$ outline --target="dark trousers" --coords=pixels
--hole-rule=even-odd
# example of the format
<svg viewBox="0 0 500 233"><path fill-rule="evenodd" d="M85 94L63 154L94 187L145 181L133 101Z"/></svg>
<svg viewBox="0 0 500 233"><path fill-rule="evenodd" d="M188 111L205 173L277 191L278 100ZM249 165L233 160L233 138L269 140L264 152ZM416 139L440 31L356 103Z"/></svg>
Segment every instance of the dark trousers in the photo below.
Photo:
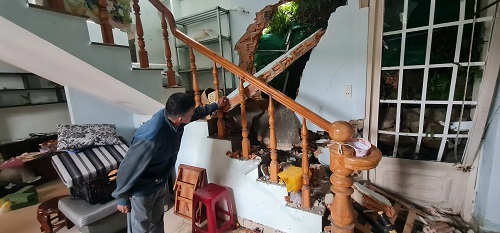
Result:
<svg viewBox="0 0 500 233"><path fill-rule="evenodd" d="M164 199L166 191L166 187L164 186L156 192L149 196L142 197L136 196L132 196L130 200L131 204L131 211L127 215L127 225L128 233L164 233Z"/></svg>

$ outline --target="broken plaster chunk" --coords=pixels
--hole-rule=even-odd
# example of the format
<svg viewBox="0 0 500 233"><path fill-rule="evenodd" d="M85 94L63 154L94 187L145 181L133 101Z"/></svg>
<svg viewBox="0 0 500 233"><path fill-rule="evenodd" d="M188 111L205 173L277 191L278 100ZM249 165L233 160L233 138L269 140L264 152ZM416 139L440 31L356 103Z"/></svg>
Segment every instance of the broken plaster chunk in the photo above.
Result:
<svg viewBox="0 0 500 233"><path fill-rule="evenodd" d="M325 195L325 200L324 198L325 205L331 205L333 203L334 197L332 193L329 193Z"/></svg>
<svg viewBox="0 0 500 233"><path fill-rule="evenodd" d="M302 197L301 192L293 192L291 193L290 194L290 202L298 206L302 206Z"/></svg>

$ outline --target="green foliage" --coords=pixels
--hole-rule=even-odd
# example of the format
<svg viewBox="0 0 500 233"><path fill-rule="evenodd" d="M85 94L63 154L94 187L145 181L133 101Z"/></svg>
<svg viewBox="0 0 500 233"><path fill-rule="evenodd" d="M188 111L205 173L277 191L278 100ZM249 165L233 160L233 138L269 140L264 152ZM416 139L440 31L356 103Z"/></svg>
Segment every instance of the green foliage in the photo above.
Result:
<svg viewBox="0 0 500 233"><path fill-rule="evenodd" d="M330 16L335 10L338 7L346 4L346 0L297 0L280 5L277 11L272 17L268 28L264 29L264 34L277 34L286 32L291 29L295 25L299 25L314 24L320 26L326 26Z"/></svg>
<svg viewBox="0 0 500 233"><path fill-rule="evenodd" d="M327 24L330 16L335 10L338 7L346 4L346 0L296 0L297 10L295 16L295 21L301 24Z"/></svg>
<svg viewBox="0 0 500 233"><path fill-rule="evenodd" d="M283 33L288 31L292 28L297 10L297 5L296 3L292 1L281 5L282 6L279 6L277 11L272 17L270 22L269 27L264 30L264 34L278 34Z"/></svg>

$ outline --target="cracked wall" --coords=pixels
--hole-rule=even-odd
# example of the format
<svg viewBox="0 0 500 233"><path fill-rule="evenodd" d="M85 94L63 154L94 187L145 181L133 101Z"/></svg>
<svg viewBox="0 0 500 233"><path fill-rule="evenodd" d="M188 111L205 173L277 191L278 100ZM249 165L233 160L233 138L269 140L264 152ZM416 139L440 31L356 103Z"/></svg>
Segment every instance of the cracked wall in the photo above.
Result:
<svg viewBox="0 0 500 233"><path fill-rule="evenodd" d="M360 9L358 0L349 0L347 5L338 8L331 16L328 23L328 27L325 34L315 49L313 49L309 60L304 70L296 101L315 112L329 121L357 119L365 118L366 69L367 64L368 22L368 7ZM345 98L343 93L344 85L352 85L352 98ZM322 130L308 121L308 129L315 131Z"/></svg>

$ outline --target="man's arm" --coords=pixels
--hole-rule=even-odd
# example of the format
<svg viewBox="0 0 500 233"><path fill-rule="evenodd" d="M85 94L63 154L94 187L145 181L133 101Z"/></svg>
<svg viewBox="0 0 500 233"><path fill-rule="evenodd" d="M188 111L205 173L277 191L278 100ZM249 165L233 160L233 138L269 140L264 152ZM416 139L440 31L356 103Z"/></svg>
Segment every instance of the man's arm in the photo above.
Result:
<svg viewBox="0 0 500 233"><path fill-rule="evenodd" d="M138 179L144 171L151 160L154 146L154 142L143 140L138 140L133 143L129 149L124 159L121 163L118 170L116 182L118 187L113 191L112 196L118 199L118 205L123 206L128 206L129 203L130 191L133 186Z"/></svg>
<svg viewBox="0 0 500 233"><path fill-rule="evenodd" d="M218 105L217 103L214 103L198 107L196 108L193 116L192 117L191 121L195 121L207 116L207 115L211 114L217 110L219 106Z"/></svg>
<svg viewBox="0 0 500 233"><path fill-rule="evenodd" d="M195 111L191 121L195 121L215 112L218 109L224 110L228 105L229 101L227 97L223 96L224 97L220 97L216 103L209 104L205 106L201 106L195 109Z"/></svg>

